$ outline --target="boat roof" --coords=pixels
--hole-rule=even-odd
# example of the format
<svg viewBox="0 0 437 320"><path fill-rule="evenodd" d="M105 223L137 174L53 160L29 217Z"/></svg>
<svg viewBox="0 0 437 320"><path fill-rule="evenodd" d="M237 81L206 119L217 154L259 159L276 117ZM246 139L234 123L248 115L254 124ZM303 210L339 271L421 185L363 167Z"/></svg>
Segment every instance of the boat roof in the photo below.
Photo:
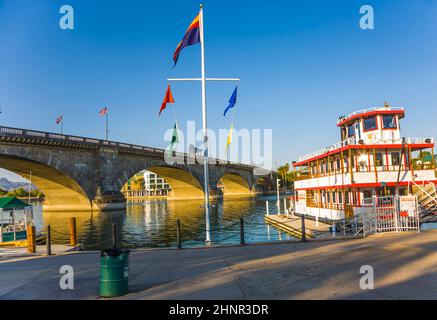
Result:
<svg viewBox="0 0 437 320"><path fill-rule="evenodd" d="M21 209L31 206L29 204L15 197L1 197L0 200L0 209L6 210Z"/></svg>
<svg viewBox="0 0 437 320"><path fill-rule="evenodd" d="M387 104L383 107L378 107L370 108L353 112L346 116L341 116L337 122L338 127L348 124L356 120L356 119L363 118L375 115L381 115L385 114L392 115L398 114L401 119L405 116L405 112L404 108L392 107Z"/></svg>

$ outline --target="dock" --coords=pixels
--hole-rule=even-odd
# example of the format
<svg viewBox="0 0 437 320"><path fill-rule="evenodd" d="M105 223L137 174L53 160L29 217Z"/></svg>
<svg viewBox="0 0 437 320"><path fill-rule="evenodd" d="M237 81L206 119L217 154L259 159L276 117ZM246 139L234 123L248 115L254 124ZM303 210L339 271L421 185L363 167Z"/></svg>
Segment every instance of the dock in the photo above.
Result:
<svg viewBox="0 0 437 320"><path fill-rule="evenodd" d="M302 222L301 217L290 214L277 214L273 215L265 215L265 221L266 223L281 231L291 234L291 235L300 239L302 238ZM317 221L311 219L305 218L305 234L306 238L312 238L331 237L330 233L330 225L323 222Z"/></svg>

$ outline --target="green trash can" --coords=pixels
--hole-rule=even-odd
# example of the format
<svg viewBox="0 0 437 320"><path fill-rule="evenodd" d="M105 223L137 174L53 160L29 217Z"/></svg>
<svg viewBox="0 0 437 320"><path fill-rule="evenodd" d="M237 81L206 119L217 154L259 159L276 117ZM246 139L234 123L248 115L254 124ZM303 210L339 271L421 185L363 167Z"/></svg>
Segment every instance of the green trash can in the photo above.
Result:
<svg viewBox="0 0 437 320"><path fill-rule="evenodd" d="M128 292L129 261L130 250L109 249L101 251L100 262L100 296L105 297L114 297L123 295Z"/></svg>

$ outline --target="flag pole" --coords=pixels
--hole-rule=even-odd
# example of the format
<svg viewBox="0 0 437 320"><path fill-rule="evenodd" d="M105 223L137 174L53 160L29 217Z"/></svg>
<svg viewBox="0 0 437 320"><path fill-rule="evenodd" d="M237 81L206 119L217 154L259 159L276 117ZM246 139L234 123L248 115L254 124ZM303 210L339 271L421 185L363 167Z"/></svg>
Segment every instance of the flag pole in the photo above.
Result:
<svg viewBox="0 0 437 320"><path fill-rule="evenodd" d="M62 115L61 124L61 135L63 135L63 126L64 120Z"/></svg>
<svg viewBox="0 0 437 320"><path fill-rule="evenodd" d="M108 137L109 137L108 122L108 115L109 111L107 108L107 111L105 115L106 121L106 140L109 141Z"/></svg>
<svg viewBox="0 0 437 320"><path fill-rule="evenodd" d="M202 118L204 137L204 197L205 211L206 237L205 242L208 246L211 244L210 229L210 214L209 191L209 154L208 147L207 124L206 94L205 59L204 46L204 35L203 12L203 4L200 5L200 15L199 19L200 25L200 33L201 55L201 73L202 95Z"/></svg>

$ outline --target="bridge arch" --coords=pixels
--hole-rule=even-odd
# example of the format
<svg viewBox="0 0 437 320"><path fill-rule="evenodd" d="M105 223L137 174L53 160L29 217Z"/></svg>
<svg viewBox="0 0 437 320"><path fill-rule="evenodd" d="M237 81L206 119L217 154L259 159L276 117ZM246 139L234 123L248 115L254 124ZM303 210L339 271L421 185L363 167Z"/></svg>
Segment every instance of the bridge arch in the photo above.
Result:
<svg viewBox="0 0 437 320"><path fill-rule="evenodd" d="M251 188L248 182L242 175L235 173L225 173L221 178L219 184L222 188L223 195L224 197L235 196L251 196L252 192L251 193Z"/></svg>
<svg viewBox="0 0 437 320"><path fill-rule="evenodd" d="M15 173L28 180L31 172L32 182L38 189L44 193L45 197L43 208L46 211L82 211L94 209L89 196L76 180L72 178L64 172L53 167L37 161L26 158L2 154L0 157L0 167Z"/></svg>
<svg viewBox="0 0 437 320"><path fill-rule="evenodd" d="M204 199L204 194L203 189L200 183L196 177L190 172L182 168L166 166L162 165L152 165L152 166L141 169L130 175L131 177L140 172L144 170L152 172L156 174L165 180L169 185L171 189L168 195L167 199L170 200L185 199L189 200L194 199Z"/></svg>

